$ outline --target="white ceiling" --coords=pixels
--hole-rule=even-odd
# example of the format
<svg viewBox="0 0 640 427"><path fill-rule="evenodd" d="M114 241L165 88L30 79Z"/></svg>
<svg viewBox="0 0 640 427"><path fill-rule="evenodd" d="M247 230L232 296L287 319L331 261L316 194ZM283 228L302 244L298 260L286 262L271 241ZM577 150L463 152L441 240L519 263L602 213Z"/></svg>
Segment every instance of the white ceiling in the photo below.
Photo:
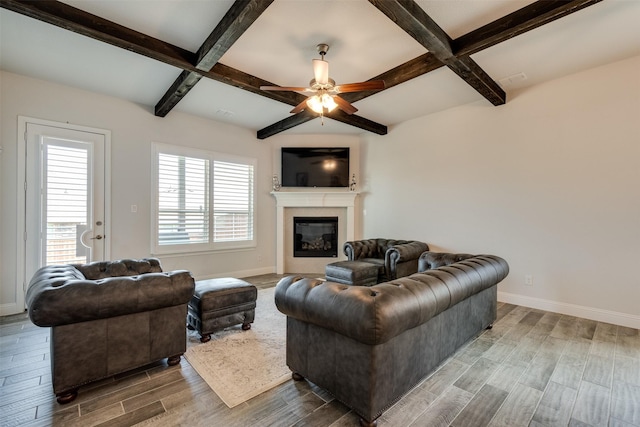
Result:
<svg viewBox="0 0 640 427"><path fill-rule="evenodd" d="M318 58L315 45L327 42L331 47L325 59L330 63L330 75L339 84L364 81L425 53L425 49L366 0L275 0L219 61L224 64L279 85L306 86L312 77L311 59ZM145 106L150 112L182 70L4 9L0 9L0 67L7 71L123 98ZM582 70L640 54L640 0L606 0L474 55L473 59L495 80L524 73L527 78L505 87L508 105L510 92ZM232 0L64 0L65 3L190 51L195 52L231 6ZM451 71L444 67L354 103L362 117L389 126L420 116L479 100L488 108L495 108ZM174 110L236 124L255 131L289 116L291 106L204 78L185 97ZM525 0L417 0L418 4L454 39L533 2ZM362 133L361 129L330 120L321 125L318 119L285 131L291 133Z"/></svg>

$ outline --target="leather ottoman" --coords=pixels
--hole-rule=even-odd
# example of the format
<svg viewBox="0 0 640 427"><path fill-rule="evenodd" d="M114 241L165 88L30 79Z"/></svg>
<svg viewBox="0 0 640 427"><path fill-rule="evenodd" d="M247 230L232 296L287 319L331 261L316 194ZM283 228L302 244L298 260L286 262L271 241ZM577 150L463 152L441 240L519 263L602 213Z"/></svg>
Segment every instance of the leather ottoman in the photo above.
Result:
<svg viewBox="0 0 640 427"><path fill-rule="evenodd" d="M325 267L325 274L326 280L343 284L365 286L371 286L377 284L379 266L375 264L361 261L340 261L329 264Z"/></svg>
<svg viewBox="0 0 640 427"><path fill-rule="evenodd" d="M209 342L211 333L233 325L242 324L242 329L247 330L251 328L251 324L254 320L257 295L257 287L242 280L234 278L220 278L199 281L195 282L195 291L188 304L187 323L189 329L197 330L201 336L200 342Z"/></svg>

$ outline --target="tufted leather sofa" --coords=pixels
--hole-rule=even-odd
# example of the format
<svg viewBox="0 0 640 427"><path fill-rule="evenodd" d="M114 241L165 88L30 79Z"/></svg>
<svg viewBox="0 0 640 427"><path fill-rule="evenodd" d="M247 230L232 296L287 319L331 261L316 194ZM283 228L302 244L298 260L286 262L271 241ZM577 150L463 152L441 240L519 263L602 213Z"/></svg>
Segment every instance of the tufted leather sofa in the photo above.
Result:
<svg viewBox="0 0 640 427"><path fill-rule="evenodd" d="M71 402L77 395L78 386L151 363L166 357L170 365L179 363L180 357L186 350L185 320L188 302L194 291L194 279L189 271L162 272L159 260L150 258L139 260L124 260L109 262L97 262L84 265L54 265L41 268L34 275L27 290L26 301L31 321L38 326L51 327L51 353L52 385L60 403Z"/></svg>
<svg viewBox="0 0 640 427"><path fill-rule="evenodd" d="M349 241L344 244L343 250L349 261L361 261L375 264L379 266L378 282L395 279L401 277L407 276L418 271L418 259L422 253L429 250L428 244L422 242L409 240L399 240L378 238L363 240Z"/></svg>
<svg viewBox="0 0 640 427"><path fill-rule="evenodd" d="M496 255L459 255L432 258L446 261L460 260L405 277L368 287L347 285L293 276L283 278L276 286L275 299L277 308L287 316L287 364L293 372L294 379L306 378L329 392L360 415L362 425L374 425L380 415L427 376L443 361L461 346L495 321L497 309L497 284L507 276L509 268L505 260Z"/></svg>

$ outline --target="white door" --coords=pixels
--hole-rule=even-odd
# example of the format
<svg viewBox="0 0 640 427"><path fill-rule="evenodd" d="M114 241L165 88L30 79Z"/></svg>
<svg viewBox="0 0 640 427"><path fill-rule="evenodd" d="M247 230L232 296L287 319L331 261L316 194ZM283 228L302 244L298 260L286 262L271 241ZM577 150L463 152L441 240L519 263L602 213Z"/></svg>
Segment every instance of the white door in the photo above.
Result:
<svg viewBox="0 0 640 427"><path fill-rule="evenodd" d="M108 133L53 123L35 123L27 122L25 136L26 149L25 244L25 278L27 283L37 269L45 265L77 263L85 263L104 259L108 251L108 226L105 214L105 152Z"/></svg>

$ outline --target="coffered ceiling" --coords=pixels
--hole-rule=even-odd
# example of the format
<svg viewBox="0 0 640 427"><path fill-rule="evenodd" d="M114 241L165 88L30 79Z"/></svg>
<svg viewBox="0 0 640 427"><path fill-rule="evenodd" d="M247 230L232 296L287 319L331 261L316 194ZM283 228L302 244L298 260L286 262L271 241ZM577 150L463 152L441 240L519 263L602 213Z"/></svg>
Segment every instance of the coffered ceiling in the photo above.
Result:
<svg viewBox="0 0 640 427"><path fill-rule="evenodd" d="M127 99L162 117L179 111L251 128L260 139L280 133L385 133L394 125L413 118L475 101L483 108L508 108L510 95L533 85L579 71L640 54L640 0L529 1L525 0L249 0L90 0L44 1L0 0L0 67L4 70ZM353 116L336 110L321 121L314 112L305 111L294 116L288 112L306 96L293 92L263 92L259 85L306 86L314 75L310 60L318 58L316 44L329 43L330 75L338 85L382 78L387 85L384 91L342 94L360 110Z"/></svg>

